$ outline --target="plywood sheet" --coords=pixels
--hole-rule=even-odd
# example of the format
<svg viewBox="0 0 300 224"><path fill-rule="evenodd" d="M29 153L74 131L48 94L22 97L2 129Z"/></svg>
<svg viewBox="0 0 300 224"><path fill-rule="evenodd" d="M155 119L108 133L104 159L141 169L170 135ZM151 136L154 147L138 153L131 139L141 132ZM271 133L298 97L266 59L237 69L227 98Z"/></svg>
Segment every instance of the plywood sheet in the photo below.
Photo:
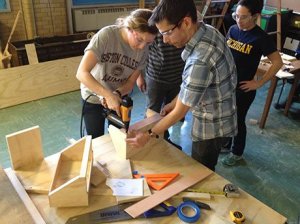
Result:
<svg viewBox="0 0 300 224"><path fill-rule="evenodd" d="M39 99L72 91L79 89L80 84L75 75L82 56L68 58L40 63L32 65L27 65L6 69L0 69L0 108L3 108Z"/></svg>

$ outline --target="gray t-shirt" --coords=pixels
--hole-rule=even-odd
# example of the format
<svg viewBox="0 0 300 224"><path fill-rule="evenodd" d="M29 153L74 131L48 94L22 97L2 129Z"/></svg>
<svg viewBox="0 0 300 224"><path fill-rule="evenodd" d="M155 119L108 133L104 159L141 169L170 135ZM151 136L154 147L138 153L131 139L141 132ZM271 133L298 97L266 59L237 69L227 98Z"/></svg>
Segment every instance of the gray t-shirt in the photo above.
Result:
<svg viewBox="0 0 300 224"><path fill-rule="evenodd" d="M86 48L85 51L91 50L97 56L98 62L92 70L91 73L96 80L107 89L114 90L123 85L128 79L134 71L144 69L148 52L148 46L141 50L139 49L133 49L122 39L121 35L121 31L119 27L113 25L105 27L100 30L95 34ZM81 94L83 99L86 99L92 92L85 85L81 83ZM100 103L98 97L90 97L87 102L98 104Z"/></svg>

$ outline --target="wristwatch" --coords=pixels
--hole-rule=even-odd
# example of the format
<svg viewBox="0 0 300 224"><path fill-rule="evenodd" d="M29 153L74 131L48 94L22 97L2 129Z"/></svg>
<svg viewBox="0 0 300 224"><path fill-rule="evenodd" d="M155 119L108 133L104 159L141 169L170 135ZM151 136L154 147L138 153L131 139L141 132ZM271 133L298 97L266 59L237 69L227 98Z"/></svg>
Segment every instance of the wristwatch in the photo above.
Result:
<svg viewBox="0 0 300 224"><path fill-rule="evenodd" d="M121 92L117 89L114 91L112 92L115 93L121 98L122 98L122 96Z"/></svg>
<svg viewBox="0 0 300 224"><path fill-rule="evenodd" d="M150 137L155 138L159 138L159 135L151 131L153 130L149 129L148 131L148 135L149 133Z"/></svg>

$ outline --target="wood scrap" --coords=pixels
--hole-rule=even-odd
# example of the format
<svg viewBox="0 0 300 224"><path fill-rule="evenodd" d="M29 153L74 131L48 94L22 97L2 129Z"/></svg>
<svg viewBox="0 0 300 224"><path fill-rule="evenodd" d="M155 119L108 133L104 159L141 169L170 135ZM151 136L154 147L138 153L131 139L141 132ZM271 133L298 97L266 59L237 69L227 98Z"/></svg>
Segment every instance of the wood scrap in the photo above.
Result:
<svg viewBox="0 0 300 224"><path fill-rule="evenodd" d="M0 223L21 223L30 224L34 223L34 221L29 213L26 208L21 199L15 190L13 186L3 169L0 166L0 181L1 185L0 192L1 203L0 204Z"/></svg>
<svg viewBox="0 0 300 224"><path fill-rule="evenodd" d="M33 64L37 64L39 63L37 54L35 44L33 43L29 44L25 44L26 53L27 55L28 61L30 65Z"/></svg>
<svg viewBox="0 0 300 224"><path fill-rule="evenodd" d="M212 171L208 169L204 169L202 172L196 175L194 174L188 175L190 176L185 176L163 189L154 193L154 194L144 199L125 209L126 212L134 218L138 217L140 215L146 211L150 209L167 200L173 196L193 185L204 179L212 173Z"/></svg>
<svg viewBox="0 0 300 224"><path fill-rule="evenodd" d="M150 139L150 140L145 146L138 149L134 148L132 148L126 143L127 133L125 133L124 129L120 129L112 125L110 125L108 129L113 143L116 151L119 157L123 159L128 159L140 152L147 149L151 149L153 143L154 143L161 140L162 139ZM137 122L129 127L129 131L145 131L151 129L158 121L162 119L162 115L157 114L156 115L146 118L138 122Z"/></svg>
<svg viewBox="0 0 300 224"><path fill-rule="evenodd" d="M30 128L26 129L7 135L6 134L6 139L9 152L11 160L12 168L15 170L28 170L28 167L36 166L42 162L44 158L42 144L41 134L39 126L35 126Z"/></svg>
<svg viewBox="0 0 300 224"><path fill-rule="evenodd" d="M5 170L5 171L13 186L17 193L21 199L27 210L36 224L46 224L46 223L33 203L28 195L24 189L22 185L16 176L11 169L10 169ZM0 222L3 223L12 223L10 222ZM22 223L24 223L23 220L23 216L22 219Z"/></svg>
<svg viewBox="0 0 300 224"><path fill-rule="evenodd" d="M99 169L97 165L94 164L98 164L94 162L96 161L94 161L93 164L91 176L91 183L93 186L97 186L101 183L105 182L106 178L106 175Z"/></svg>

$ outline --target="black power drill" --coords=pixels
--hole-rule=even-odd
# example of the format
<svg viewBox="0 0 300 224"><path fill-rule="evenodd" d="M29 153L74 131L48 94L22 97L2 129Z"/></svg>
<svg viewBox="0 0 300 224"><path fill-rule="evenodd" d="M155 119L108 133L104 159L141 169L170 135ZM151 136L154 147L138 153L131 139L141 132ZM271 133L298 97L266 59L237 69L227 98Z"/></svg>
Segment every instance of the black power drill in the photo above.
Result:
<svg viewBox="0 0 300 224"><path fill-rule="evenodd" d="M122 96L122 101L120 107L121 118L115 112L105 108L103 111L104 111L104 116L114 125L119 128L123 128L126 130L126 134L128 131L131 118L131 112L133 104L133 103L132 99L128 96L127 95L123 97Z"/></svg>

